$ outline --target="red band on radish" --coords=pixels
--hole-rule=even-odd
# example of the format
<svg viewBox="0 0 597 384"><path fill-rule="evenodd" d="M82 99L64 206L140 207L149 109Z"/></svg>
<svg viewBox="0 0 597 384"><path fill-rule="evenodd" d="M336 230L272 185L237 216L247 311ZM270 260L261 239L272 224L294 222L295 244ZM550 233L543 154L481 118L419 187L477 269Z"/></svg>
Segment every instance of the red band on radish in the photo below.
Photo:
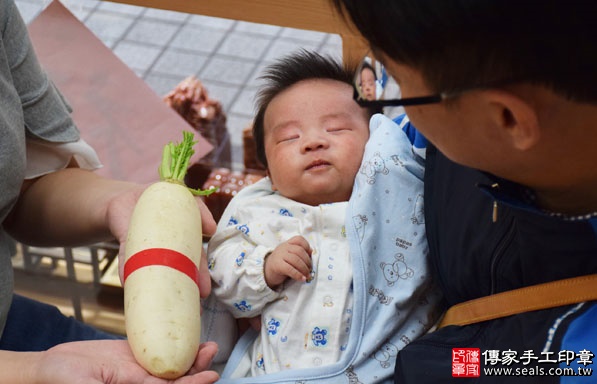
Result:
<svg viewBox="0 0 597 384"><path fill-rule="evenodd" d="M183 273L192 279L197 285L199 288L199 271L195 263L183 254L170 249L160 248L151 248L140 251L129 258L124 265L124 280L126 280L130 274L141 268L154 265L157 265L169 267Z"/></svg>

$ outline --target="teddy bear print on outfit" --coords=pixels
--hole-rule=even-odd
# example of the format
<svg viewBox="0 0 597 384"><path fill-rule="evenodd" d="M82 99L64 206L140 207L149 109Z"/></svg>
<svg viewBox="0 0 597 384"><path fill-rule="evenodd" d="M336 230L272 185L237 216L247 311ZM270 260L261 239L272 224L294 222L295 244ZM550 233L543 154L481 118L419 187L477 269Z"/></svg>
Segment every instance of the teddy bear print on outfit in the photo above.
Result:
<svg viewBox="0 0 597 384"><path fill-rule="evenodd" d="M383 274L387 282L388 286L393 286L398 279L408 279L414 275L414 271L410 268L407 265L404 261L404 255L400 253L395 255L395 260L391 263L381 262L380 266L383 272Z"/></svg>
<svg viewBox="0 0 597 384"><path fill-rule="evenodd" d="M386 175L389 173L389 169L387 168L384 160L381 156L379 152L376 152L370 160L364 161L360 172L366 176L368 184L374 184L376 179L376 174L380 173Z"/></svg>

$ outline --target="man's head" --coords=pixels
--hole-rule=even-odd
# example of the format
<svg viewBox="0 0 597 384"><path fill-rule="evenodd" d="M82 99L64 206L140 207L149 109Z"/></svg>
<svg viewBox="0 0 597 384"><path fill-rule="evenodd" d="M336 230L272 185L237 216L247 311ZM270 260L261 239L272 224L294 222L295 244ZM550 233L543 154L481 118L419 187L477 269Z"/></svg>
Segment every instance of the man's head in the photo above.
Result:
<svg viewBox="0 0 597 384"><path fill-rule="evenodd" d="M597 2L582 0L547 0L543 1L517 0L456 0L452 1L418 0L394 0L367 2L356 0L332 0L336 7L350 17L374 50L383 53L387 58L419 70L425 82L433 92L455 93L473 88L522 82L542 85L576 101L597 102L597 71L592 67L597 57L597 25L594 21L597 10Z"/></svg>
<svg viewBox="0 0 597 384"><path fill-rule="evenodd" d="M258 157L266 166L274 188L287 197L307 204L316 205L321 203L347 200L350 195L354 178L358 170L366 142L369 135L368 124L370 112L358 106L353 99L352 83L354 71L348 70L335 61L315 53L302 51L296 54L288 56L268 67L263 77L266 81L258 95L257 105L258 109L253 128Z"/></svg>
<svg viewBox="0 0 597 384"><path fill-rule="evenodd" d="M459 163L484 170L531 187L538 191L562 195L569 186L586 183L590 170L581 168L592 161L590 151L575 151L574 144L597 140L595 125L597 120L597 72L592 67L597 58L597 24L593 21L597 10L597 2L581 0L516 1L512 0L393 0L369 2L354 0L331 0L344 14L348 15L370 44L375 56L385 64L387 71L397 80L404 98L442 94L443 102L404 108L412 123L447 156Z"/></svg>

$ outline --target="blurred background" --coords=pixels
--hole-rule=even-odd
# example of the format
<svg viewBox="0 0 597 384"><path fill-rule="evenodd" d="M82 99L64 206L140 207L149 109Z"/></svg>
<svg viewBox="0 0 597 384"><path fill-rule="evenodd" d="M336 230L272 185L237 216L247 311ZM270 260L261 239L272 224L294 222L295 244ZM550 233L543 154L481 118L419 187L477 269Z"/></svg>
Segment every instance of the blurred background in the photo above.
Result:
<svg viewBox="0 0 597 384"><path fill-rule="evenodd" d="M259 86L258 76L265 66L277 58L301 48L313 50L341 59L342 43L338 35L196 15L96 0L61 0L63 4L131 69L150 86L157 95L164 96L188 76L194 76L203 83L210 97L220 102L227 117L227 126L230 136L232 162L237 168L242 161L242 130L252 121L255 90ZM17 5L27 23L34 19L51 1L45 0L16 0Z"/></svg>

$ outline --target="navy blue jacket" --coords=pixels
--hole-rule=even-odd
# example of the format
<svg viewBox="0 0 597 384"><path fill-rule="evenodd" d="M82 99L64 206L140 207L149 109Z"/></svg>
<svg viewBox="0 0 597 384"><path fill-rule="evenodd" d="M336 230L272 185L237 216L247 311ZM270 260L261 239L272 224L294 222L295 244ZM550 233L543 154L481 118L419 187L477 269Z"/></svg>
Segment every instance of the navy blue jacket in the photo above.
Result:
<svg viewBox="0 0 597 384"><path fill-rule="evenodd" d="M427 150L425 182L425 219L431 259L437 281L443 290L447 306L491 294L554 280L597 273L597 242L594 228L596 219L568 221L545 214L533 207L524 188L452 162L429 144ZM565 362L559 362L559 354L584 351L597 355L597 305L592 302L521 314L467 326L449 326L429 334L407 345L398 355L395 376L395 383L436 383L451 382L500 383L507 382L542 383L597 382L597 371L592 377L548 376L544 375L562 373L549 368L568 368ZM495 365L485 364L484 355L480 356L480 376L472 379L452 378L452 348L480 348L481 353L515 351L519 362L505 365L498 361ZM489 376L482 371L487 367L526 368L527 376ZM543 360L557 360L553 363L519 359L526 352ZM497 202L497 221L492 220L494 201ZM583 368L597 368L597 364L579 364ZM574 370L580 367L576 358L570 365Z"/></svg>

